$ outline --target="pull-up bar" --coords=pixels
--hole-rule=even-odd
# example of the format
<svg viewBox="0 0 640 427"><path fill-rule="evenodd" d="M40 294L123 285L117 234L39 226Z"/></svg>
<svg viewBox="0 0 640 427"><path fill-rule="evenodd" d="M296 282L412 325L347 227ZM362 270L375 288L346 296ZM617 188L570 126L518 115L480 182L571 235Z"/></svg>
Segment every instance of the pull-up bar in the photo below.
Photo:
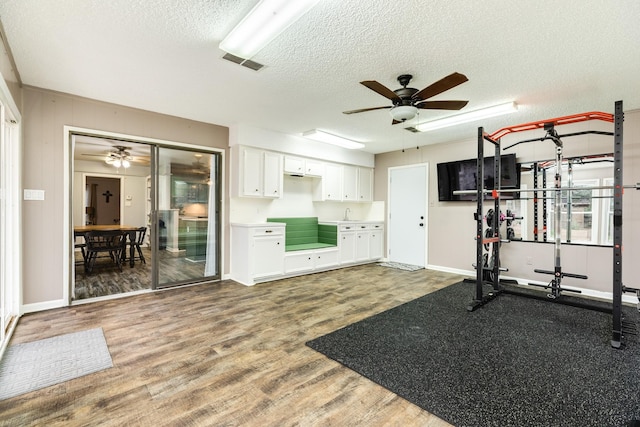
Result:
<svg viewBox="0 0 640 427"><path fill-rule="evenodd" d="M565 116L522 124L504 127L493 133L488 136L493 140L497 140L510 133L539 129L549 125L555 126L560 125L575 123L591 120L602 120L610 123L614 123L614 118L613 114L601 112L587 112L585 113Z"/></svg>

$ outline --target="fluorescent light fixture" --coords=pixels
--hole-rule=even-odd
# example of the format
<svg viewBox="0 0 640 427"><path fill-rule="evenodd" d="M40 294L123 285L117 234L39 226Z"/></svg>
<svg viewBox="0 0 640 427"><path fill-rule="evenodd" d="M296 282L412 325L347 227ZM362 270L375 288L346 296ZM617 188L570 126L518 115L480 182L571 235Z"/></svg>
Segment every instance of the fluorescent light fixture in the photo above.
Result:
<svg viewBox="0 0 640 427"><path fill-rule="evenodd" d="M277 36L314 6L320 0L261 0L223 40L219 45L220 49L237 56L247 59L251 58Z"/></svg>
<svg viewBox="0 0 640 427"><path fill-rule="evenodd" d="M313 140L338 146L349 149L358 149L366 147L364 144L318 130L314 129L303 133L302 136Z"/></svg>
<svg viewBox="0 0 640 427"><path fill-rule="evenodd" d="M510 102L493 106L443 118L421 123L414 126L419 132L424 132L460 124L505 114L517 111L517 104L514 102Z"/></svg>

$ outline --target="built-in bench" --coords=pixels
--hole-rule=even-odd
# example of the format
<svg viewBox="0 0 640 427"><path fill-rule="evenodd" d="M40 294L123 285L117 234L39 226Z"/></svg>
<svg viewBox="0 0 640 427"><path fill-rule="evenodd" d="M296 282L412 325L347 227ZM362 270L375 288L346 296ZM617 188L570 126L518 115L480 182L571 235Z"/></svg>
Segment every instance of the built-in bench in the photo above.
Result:
<svg viewBox="0 0 640 427"><path fill-rule="evenodd" d="M318 224L318 217L292 217L290 218L267 218L267 222L272 222L285 223L285 252L294 251L319 249L337 246L337 225Z"/></svg>

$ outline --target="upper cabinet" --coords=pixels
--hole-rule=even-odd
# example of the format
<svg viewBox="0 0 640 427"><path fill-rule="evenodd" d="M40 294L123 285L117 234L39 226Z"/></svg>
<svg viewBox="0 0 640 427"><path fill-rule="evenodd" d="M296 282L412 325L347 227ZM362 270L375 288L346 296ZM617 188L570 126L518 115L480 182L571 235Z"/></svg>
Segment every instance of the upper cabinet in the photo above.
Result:
<svg viewBox="0 0 640 427"><path fill-rule="evenodd" d="M346 166L342 166L343 170L342 200L346 202L354 202L358 201L357 192L358 194L358 167L345 165Z"/></svg>
<svg viewBox="0 0 640 427"><path fill-rule="evenodd" d="M285 155L284 160L284 174L299 176L322 177L323 175L324 167L324 163L316 160L290 156Z"/></svg>
<svg viewBox="0 0 640 427"><path fill-rule="evenodd" d="M239 175L238 196L251 197L278 198L282 198L283 157L281 154L262 150L244 147L239 147Z"/></svg>
<svg viewBox="0 0 640 427"><path fill-rule="evenodd" d="M373 199L373 169L369 168L362 167L358 167L358 202L371 202Z"/></svg>
<svg viewBox="0 0 640 427"><path fill-rule="evenodd" d="M293 156L246 146L234 146L231 151L238 172L237 179L232 182L232 193L239 197L283 198L283 178L285 174L289 175L316 178L313 185L313 201L368 202L373 201L373 168L327 162L315 159Z"/></svg>
<svg viewBox="0 0 640 427"><path fill-rule="evenodd" d="M373 190L373 169L364 167L326 163L324 166L324 174L322 178L316 185L314 195L314 200L319 201L365 202L371 202Z"/></svg>

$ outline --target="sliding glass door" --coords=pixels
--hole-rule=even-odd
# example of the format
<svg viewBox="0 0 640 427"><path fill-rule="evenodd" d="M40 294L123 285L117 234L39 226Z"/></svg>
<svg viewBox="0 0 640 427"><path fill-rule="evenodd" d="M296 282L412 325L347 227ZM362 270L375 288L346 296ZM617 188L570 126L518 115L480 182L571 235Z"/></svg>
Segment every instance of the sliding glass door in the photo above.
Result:
<svg viewBox="0 0 640 427"><path fill-rule="evenodd" d="M153 208L151 218L155 266L154 271L156 275L153 282L160 288L201 281L205 279L220 279L219 255L220 251L219 237L220 233L220 154L172 148L157 147L154 153L153 171L154 181L151 200Z"/></svg>

